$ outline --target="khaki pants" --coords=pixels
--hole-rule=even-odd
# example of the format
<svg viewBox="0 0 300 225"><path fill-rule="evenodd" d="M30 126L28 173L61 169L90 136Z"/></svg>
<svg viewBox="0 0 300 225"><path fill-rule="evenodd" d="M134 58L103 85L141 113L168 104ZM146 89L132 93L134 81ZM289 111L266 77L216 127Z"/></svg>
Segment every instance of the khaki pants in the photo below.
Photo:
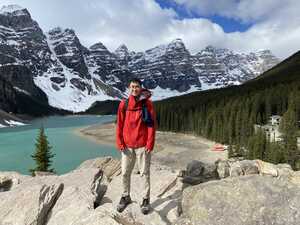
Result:
<svg viewBox="0 0 300 225"><path fill-rule="evenodd" d="M121 152L122 156L121 168L122 170L122 181L123 191L122 196L130 195L131 175L135 165L136 160L137 162L139 171L143 181L143 190L141 190L141 191L143 198L150 198L150 170L151 158L151 154L146 151L145 152L145 147L140 147L142 148L128 148L125 150Z"/></svg>

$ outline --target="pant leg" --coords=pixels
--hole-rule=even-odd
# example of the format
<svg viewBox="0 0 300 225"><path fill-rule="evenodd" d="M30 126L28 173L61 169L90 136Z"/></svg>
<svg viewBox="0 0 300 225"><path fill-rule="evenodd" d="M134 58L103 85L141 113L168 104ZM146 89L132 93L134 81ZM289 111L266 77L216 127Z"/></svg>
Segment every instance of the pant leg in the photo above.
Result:
<svg viewBox="0 0 300 225"><path fill-rule="evenodd" d="M134 174L140 174L140 159L139 161L138 156L136 153L136 161L133 171Z"/></svg>
<svg viewBox="0 0 300 225"><path fill-rule="evenodd" d="M143 198L150 198L150 173L151 157L151 153L145 151L145 147L135 149L136 153L137 160L139 160L140 170L140 176L142 177L143 183L143 187L142 194Z"/></svg>
<svg viewBox="0 0 300 225"><path fill-rule="evenodd" d="M136 159L136 155L135 150L131 148L127 148L127 149L121 152L122 156L121 161L122 179L122 185L123 191L122 196L130 195L131 177L132 171L134 167Z"/></svg>

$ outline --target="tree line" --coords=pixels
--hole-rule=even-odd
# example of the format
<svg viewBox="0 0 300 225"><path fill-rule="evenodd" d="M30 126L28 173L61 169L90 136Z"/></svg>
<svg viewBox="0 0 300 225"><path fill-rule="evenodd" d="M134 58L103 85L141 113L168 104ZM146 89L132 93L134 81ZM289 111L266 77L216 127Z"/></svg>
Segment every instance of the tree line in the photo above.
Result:
<svg viewBox="0 0 300 225"><path fill-rule="evenodd" d="M262 85L260 81L250 85L234 86L222 89L218 89L201 92L195 92L187 95L166 99L155 103L157 114L157 118L160 130L167 131L190 133L197 135L203 136L214 141L230 145L229 152L230 156L237 155L252 159L257 158L275 163L289 163L295 168L299 168L299 151L297 147L297 142L298 122L300 119L300 81L294 82L279 83ZM263 125L267 123L271 115L279 115L283 116L280 128L283 134L283 141L280 143L271 143L266 137L264 131L254 132L254 124Z"/></svg>

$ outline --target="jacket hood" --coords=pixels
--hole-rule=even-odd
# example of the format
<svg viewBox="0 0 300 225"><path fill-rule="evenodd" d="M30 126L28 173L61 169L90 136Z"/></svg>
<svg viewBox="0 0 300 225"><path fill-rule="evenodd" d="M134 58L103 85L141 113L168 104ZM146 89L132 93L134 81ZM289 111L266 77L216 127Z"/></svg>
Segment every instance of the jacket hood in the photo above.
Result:
<svg viewBox="0 0 300 225"><path fill-rule="evenodd" d="M152 92L149 90L145 88L142 88L139 100L146 99L150 98L152 96Z"/></svg>
<svg viewBox="0 0 300 225"><path fill-rule="evenodd" d="M149 99L152 95L152 92L149 90L145 88L142 88L141 91L138 101L145 99Z"/></svg>

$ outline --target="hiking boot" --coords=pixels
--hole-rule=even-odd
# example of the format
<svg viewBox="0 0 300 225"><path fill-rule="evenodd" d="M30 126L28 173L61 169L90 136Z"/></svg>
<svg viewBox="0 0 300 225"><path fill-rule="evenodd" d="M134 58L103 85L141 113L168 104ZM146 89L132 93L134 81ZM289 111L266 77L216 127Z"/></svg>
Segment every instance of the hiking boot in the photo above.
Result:
<svg viewBox="0 0 300 225"><path fill-rule="evenodd" d="M141 206L141 210L143 214L148 214L150 210L149 198L146 198L145 200L144 198Z"/></svg>
<svg viewBox="0 0 300 225"><path fill-rule="evenodd" d="M126 207L126 206L132 202L130 196L128 195L126 196L122 196L118 205L117 206L117 210L118 212L122 212Z"/></svg>

